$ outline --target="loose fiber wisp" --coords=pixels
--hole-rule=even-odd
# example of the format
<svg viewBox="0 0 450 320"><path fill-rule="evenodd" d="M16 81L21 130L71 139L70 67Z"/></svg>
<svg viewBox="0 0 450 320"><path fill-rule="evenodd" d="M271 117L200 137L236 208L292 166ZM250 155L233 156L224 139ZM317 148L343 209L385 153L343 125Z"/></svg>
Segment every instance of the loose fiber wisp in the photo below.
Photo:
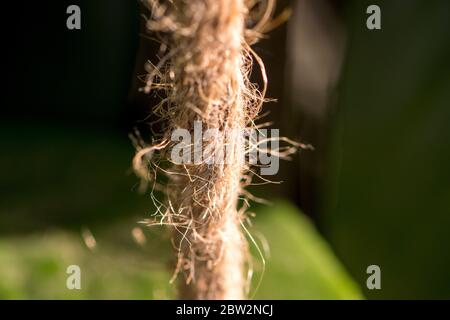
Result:
<svg viewBox="0 0 450 320"><path fill-rule="evenodd" d="M144 221L149 225L162 224L171 227L177 261L175 275L183 275L180 280L180 299L246 299L248 286L247 265L249 256L244 224L246 201L238 201L248 194L243 188L250 183L252 172L248 162L244 160L250 143L242 143L239 135L231 135L226 132L237 132L256 127L254 123L264 101L266 78L263 63L250 47L261 35L270 19L275 1L223 0L182 0L162 1L144 0L149 12L146 25L153 37L157 37L161 45L160 61L154 64L148 63L144 92L157 91L161 96L161 102L152 109L158 117L161 129L153 138L153 142L148 146L139 148L132 163L137 175L153 189L163 190L166 199L160 201L151 194L158 211L157 219ZM193 133L195 123L200 123L203 129L216 129L216 135L207 144L209 157L213 158L227 148L227 161L218 163L204 159L194 162L177 163L171 160L170 154L176 143L172 138L173 131L181 128ZM255 60L262 73L263 85L261 90L248 79ZM294 151L290 149L283 153L277 152L281 158Z"/></svg>

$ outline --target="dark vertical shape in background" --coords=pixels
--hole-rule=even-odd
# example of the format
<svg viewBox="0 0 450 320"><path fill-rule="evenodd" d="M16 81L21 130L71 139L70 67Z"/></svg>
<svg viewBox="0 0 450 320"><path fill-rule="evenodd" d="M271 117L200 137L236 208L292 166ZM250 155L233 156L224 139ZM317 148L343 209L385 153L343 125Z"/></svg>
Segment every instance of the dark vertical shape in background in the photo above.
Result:
<svg viewBox="0 0 450 320"><path fill-rule="evenodd" d="M293 15L288 24L287 51L285 71L286 85L284 89L285 100L287 104L282 112L283 118L282 127L288 136L302 142L313 146L314 150L300 150L299 154L294 157L292 162L283 163L283 169L289 171L284 186L284 193L290 196L304 212L317 221L320 207L323 202L323 189L325 165L325 159L327 151L327 133L337 99L336 88L339 77L345 50L345 32L340 12L342 5L340 1L320 0L313 1L305 0L294 1Z"/></svg>

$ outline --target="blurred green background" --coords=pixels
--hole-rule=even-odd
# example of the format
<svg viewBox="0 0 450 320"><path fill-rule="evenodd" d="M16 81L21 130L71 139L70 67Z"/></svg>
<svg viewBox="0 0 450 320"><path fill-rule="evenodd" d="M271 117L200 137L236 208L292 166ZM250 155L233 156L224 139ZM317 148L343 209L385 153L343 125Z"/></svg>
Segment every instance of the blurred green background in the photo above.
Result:
<svg viewBox="0 0 450 320"><path fill-rule="evenodd" d="M278 103L268 103L269 117L282 134L315 145L315 152L302 152L290 163L281 163L279 178L283 184L255 188L251 191L274 202L269 206L251 206L256 215L250 231L265 254L266 268L253 245L255 274L250 296L267 299L369 299L450 298L450 231L450 144L450 72L450 41L447 34L450 26L450 3L444 0L436 1L313 1L279 1L279 10L291 6L293 14L289 22L275 30L254 49L265 59L270 82L269 97L278 98ZM137 76L144 74L143 63L146 59L156 60L156 46L139 35L142 21L138 1L97 0L20 3L9 3L11 15L2 22L7 80L1 99L0 140L0 299L107 299L166 299L175 297L175 287L169 283L173 264L168 236L163 228L141 229L146 241L138 245L132 235L139 221L151 215L154 209L149 195L137 193L137 181L129 167L135 150L126 135L135 127L146 131L141 121L148 113L156 97L139 95ZM70 31L65 28L66 9L69 4L78 4L82 11L82 31ZM382 30L371 31L366 28L366 7L377 3L382 9ZM72 264L80 265L82 272L82 290L66 290L66 267ZM381 267L382 290L368 290L366 268L373 263ZM87 230L95 237L96 245L90 249L85 244Z"/></svg>

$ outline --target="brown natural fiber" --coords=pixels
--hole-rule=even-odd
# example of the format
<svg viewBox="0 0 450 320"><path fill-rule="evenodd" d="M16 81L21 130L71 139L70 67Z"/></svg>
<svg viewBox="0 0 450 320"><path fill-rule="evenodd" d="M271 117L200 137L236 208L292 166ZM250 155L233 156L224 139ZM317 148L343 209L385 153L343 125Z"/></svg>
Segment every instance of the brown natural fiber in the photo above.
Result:
<svg viewBox="0 0 450 320"><path fill-rule="evenodd" d="M246 297L247 279L245 268L248 255L247 242L242 230L246 202L239 208L239 197L244 194L243 188L249 183L248 165L244 160L248 149L241 141L239 135L226 135L231 128L240 131L252 126L264 100L266 81L264 67L261 61L248 45L259 39L273 10L273 1L258 4L254 1L236 0L176 0L161 2L146 0L151 15L147 21L147 27L161 42L161 59L157 65L149 63L145 91L159 90L164 93L161 103L154 107L153 111L161 120L163 130L150 147L139 148L133 162L136 173L145 181L151 181L153 190L158 188L164 191L166 198L162 203L151 194L158 209L159 219L147 220L147 224L164 224L173 229L178 261L175 274L184 274L180 290L180 298L195 299L242 299ZM179 164L170 161L170 153L175 142L170 139L174 129L181 128L193 131L195 121L201 122L203 129L217 128L219 133L208 144L211 157L216 157L226 146L228 159L227 163L210 163L205 160L195 163ZM253 60L257 61L261 68L265 85L261 91L249 79ZM250 14L254 8L266 5L260 14ZM162 175L168 180L160 185L156 175Z"/></svg>

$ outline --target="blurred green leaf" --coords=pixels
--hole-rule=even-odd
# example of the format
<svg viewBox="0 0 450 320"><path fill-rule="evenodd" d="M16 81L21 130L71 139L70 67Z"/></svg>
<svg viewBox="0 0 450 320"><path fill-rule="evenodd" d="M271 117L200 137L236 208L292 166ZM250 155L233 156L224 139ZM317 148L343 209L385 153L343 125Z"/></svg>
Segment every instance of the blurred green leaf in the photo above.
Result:
<svg viewBox="0 0 450 320"><path fill-rule="evenodd" d="M88 250L84 245L80 236L67 232L52 232L23 237L5 237L0 240L0 299L166 299L175 297L175 286L169 284L171 259L170 246L161 229L145 230L148 241L144 247L137 246L131 240L130 231L133 225L128 222L123 222L117 226L112 226L98 233L97 246L94 251ZM333 254L328 246L316 231L308 219L287 203L280 203L274 206L261 208L255 220L255 225L250 230L256 239L262 239L257 235L262 234L270 245L270 251L262 281L255 297L265 299L348 299L362 298L359 291ZM80 265L82 273L82 290L67 290L66 285L66 268L72 264ZM255 275L253 280L254 288L261 277L261 264L255 254Z"/></svg>
<svg viewBox="0 0 450 320"><path fill-rule="evenodd" d="M256 298L267 299L358 299L363 298L357 286L349 276L331 250L307 217L301 213L293 206L285 202L279 202L272 206L263 208L255 220L255 227L265 238L270 247L270 255L266 262L266 270Z"/></svg>

